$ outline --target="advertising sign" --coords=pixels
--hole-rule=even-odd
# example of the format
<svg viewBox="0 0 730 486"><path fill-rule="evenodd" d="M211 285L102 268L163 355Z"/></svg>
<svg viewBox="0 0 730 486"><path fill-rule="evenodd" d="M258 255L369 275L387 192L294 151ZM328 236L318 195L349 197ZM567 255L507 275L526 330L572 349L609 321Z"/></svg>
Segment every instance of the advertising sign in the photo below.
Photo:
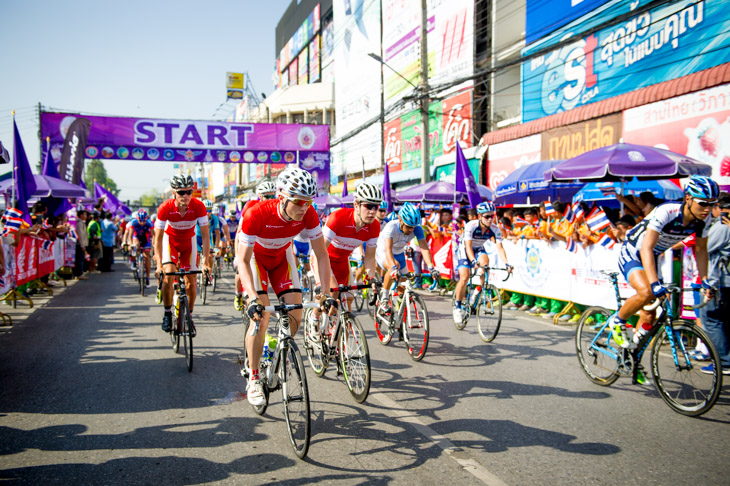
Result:
<svg viewBox="0 0 730 486"><path fill-rule="evenodd" d="M673 79L724 63L730 56L730 18L725 0L677 0L635 15L622 22L596 32L541 56L531 57L522 63L522 117L525 122L612 97L667 80ZM619 0L604 11L600 11L590 19L590 25L610 20L609 14L613 15L624 10L630 11L647 0ZM575 25L571 24L551 34L549 42L540 42L523 50L523 56L528 56L535 48L558 42L567 35L585 30L588 24Z"/></svg>
<svg viewBox="0 0 730 486"><path fill-rule="evenodd" d="M316 35L310 44L309 49L309 83L314 83L319 81L321 77L320 64L320 36Z"/></svg>
<svg viewBox="0 0 730 486"><path fill-rule="evenodd" d="M488 149L487 173L488 187L493 190L510 174L518 168L541 160L541 135L539 134L492 145Z"/></svg>
<svg viewBox="0 0 730 486"><path fill-rule="evenodd" d="M542 140L541 151L543 155L543 160L565 160L576 156L588 151L618 143L621 138L621 114L615 114L604 117L553 129L542 133Z"/></svg>
<svg viewBox="0 0 730 486"><path fill-rule="evenodd" d="M150 119L118 117L85 116L91 123L85 152L86 158L149 160L153 161L218 162L248 163L255 162L292 163L296 158L296 152L303 150L329 152L329 126L322 125L233 123L212 121ZM50 137L51 143L63 141L64 127L70 126L78 116L74 114L41 112L41 137Z"/></svg>
<svg viewBox="0 0 730 486"><path fill-rule="evenodd" d="M289 86L293 86L298 84L298 58L295 58L289 66Z"/></svg>
<svg viewBox="0 0 730 486"><path fill-rule="evenodd" d="M243 95L244 85L244 74L240 73L226 72L226 79L227 99L242 99Z"/></svg>
<svg viewBox="0 0 730 486"><path fill-rule="evenodd" d="M298 58L298 80L297 84L308 84L309 80L308 74L309 66L309 59L308 48L305 48L300 54Z"/></svg>
<svg viewBox="0 0 730 486"><path fill-rule="evenodd" d="M542 37L576 19L584 15L597 7L606 3L610 0L526 0L525 33L525 43L529 44Z"/></svg>
<svg viewBox="0 0 730 486"><path fill-rule="evenodd" d="M627 110L623 114L623 138L625 142L661 147L690 157L712 166L712 176L721 186L730 186L730 83L720 86Z"/></svg>

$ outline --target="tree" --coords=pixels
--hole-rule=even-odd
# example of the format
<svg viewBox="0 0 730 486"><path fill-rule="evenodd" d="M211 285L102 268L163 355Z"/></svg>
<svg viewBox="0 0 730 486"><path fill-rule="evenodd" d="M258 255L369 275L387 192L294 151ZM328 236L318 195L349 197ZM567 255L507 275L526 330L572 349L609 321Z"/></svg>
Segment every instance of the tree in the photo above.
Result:
<svg viewBox="0 0 730 486"><path fill-rule="evenodd" d="M157 205L160 198L162 198L162 194L160 190L152 189L145 193L140 196L140 202L141 206L148 207L152 207Z"/></svg>
<svg viewBox="0 0 730 486"><path fill-rule="evenodd" d="M114 180L109 177L102 161L97 159L92 159L86 166L84 177L85 184L93 193L94 189L94 182L96 182L103 186L109 191L116 196L118 196L120 191Z"/></svg>

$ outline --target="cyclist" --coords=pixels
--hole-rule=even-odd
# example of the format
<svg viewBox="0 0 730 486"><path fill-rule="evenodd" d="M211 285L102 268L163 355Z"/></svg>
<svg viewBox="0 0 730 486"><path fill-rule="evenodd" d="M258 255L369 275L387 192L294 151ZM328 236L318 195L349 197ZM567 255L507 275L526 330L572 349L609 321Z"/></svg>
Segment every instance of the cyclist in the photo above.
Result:
<svg viewBox="0 0 730 486"><path fill-rule="evenodd" d="M427 246L424 233L422 228L420 211L410 203L405 203L392 221L388 222L380 233L377 243L375 256L377 265L385 271L381 297L382 309L385 313L389 312L389 300L390 288L393 280L399 281L400 271L406 268L406 260L404 250L407 244L415 237L420 247L429 272L434 281L440 279L440 273L434 267L432 256Z"/></svg>
<svg viewBox="0 0 730 486"><path fill-rule="evenodd" d="M467 283L470 277L470 269L476 265L483 266L489 265L489 259L485 247L488 241L496 245L497 252L501 260L505 263L507 268L511 271L501 240L501 231L492 223L496 210L494 204L490 202L483 202L478 204L476 209L479 219L470 221L465 225L464 231L457 248L457 269L459 276L454 292L456 296L456 305L453 311L453 318L456 323L463 321L465 309L462 301L465 295ZM484 268L478 268L477 273L481 279L484 286Z"/></svg>
<svg viewBox="0 0 730 486"><path fill-rule="evenodd" d="M199 224L203 233L208 232L208 220L205 205L199 200L192 197L194 182L191 175L179 175L172 176L171 183L174 197L162 203L158 209L154 235L156 274L162 271L166 273L175 271L177 267L183 270L197 270L197 245L195 241L195 224ZM172 307L174 278L170 276L163 279L162 292L164 311L162 330L169 333L172 326ZM193 311L196 295L195 275L185 275L186 287L191 315ZM202 243L203 255L210 254L210 241L206 237ZM210 270L204 261L203 268ZM194 325L191 334L195 335Z"/></svg>
<svg viewBox="0 0 730 486"><path fill-rule="evenodd" d="M213 263L213 255L221 245L221 222L217 215L213 213L213 206L211 201L206 199L203 203L206 209L208 225L209 230L208 231L210 244L208 253L203 253L203 235L199 223L196 224L195 231L198 255L203 259L205 259L205 266L212 269Z"/></svg>
<svg viewBox="0 0 730 486"><path fill-rule="evenodd" d="M152 237L153 225L149 220L147 211L141 207L136 214L136 218L132 219L128 225L128 230L132 233L131 240L131 246L138 251L142 251L145 263L145 280L146 286L150 286L149 276L151 263L150 254L152 247Z"/></svg>
<svg viewBox="0 0 730 486"><path fill-rule="evenodd" d="M718 197L720 187L708 177L694 175L689 180L684 190L684 202L668 202L658 206L643 220L628 232L620 250L619 259L619 269L636 294L628 298L617 312L610 317L609 322L615 342L623 347L630 347L631 341L626 335L626 321L639 310L640 317L633 340L636 344L646 332L650 329L654 319L654 313L645 311L641 308L657 298L665 297L667 290L659 280L657 268L657 257L675 244L694 234L696 235L695 253L697 268L703 287L711 298L710 286L707 280L708 266L707 240L709 224L709 214Z"/></svg>
<svg viewBox="0 0 730 486"><path fill-rule="evenodd" d="M382 229L388 221L387 216L387 201L382 201L379 206L378 210L375 216L379 223L382 231Z"/></svg>
<svg viewBox="0 0 730 486"><path fill-rule="evenodd" d="M132 246L132 238L133 234L132 225L133 221L137 219L137 212L133 212L128 218L130 218L125 227L122 236L122 246L128 249L127 255L131 269L136 271L135 250Z"/></svg>
<svg viewBox="0 0 730 486"><path fill-rule="evenodd" d="M229 248L234 252L234 247L233 243L235 240L235 235L241 218L238 217L236 209L230 209L228 215L225 220L229 237L229 242L231 242Z"/></svg>
<svg viewBox="0 0 730 486"><path fill-rule="evenodd" d="M335 211L329 216L323 229L323 233L329 257L331 272L330 280L334 282L332 286L353 284L349 261L350 256L356 248L366 245L366 249L364 257L364 267L371 278L376 278L375 252L380 230L380 225L375 216L383 197L381 189L372 183L360 183L357 188L352 208L342 208ZM310 323L310 334L316 339L319 335L321 311L315 309L312 313L312 319ZM314 258L315 267L319 268L318 261ZM340 293L336 292L332 294L336 299Z"/></svg>
<svg viewBox="0 0 730 486"><path fill-rule="evenodd" d="M254 336L247 334L245 338L251 372L251 378L247 386L248 401L255 406L264 405L265 398L259 376L259 365L270 314L260 306L269 305L268 288L270 284L279 299L288 304L301 304L302 300L300 284L293 253L290 249L292 238L300 232L306 232L310 238L312 248L318 260L323 289L330 289L330 264L317 214L311 206L313 197L316 193L316 182L310 173L293 166L282 172L277 179L277 199L260 202L247 210L243 216L240 229L237 235L237 251L238 271L247 295L258 297L248 305L246 312L251 319L260 320L260 331ZM337 307L337 302L326 294L317 297L324 309L334 314ZM302 314L302 309L291 311L291 336L296 334Z"/></svg>
<svg viewBox="0 0 730 486"><path fill-rule="evenodd" d="M268 180L264 180L256 186L256 192L258 199L249 200L244 206L241 211L241 217L239 220L238 230L240 230L241 225L244 216L247 211L260 202L276 198L276 187L272 181ZM235 286L234 307L237 311L241 311L244 306L244 288L240 278L240 273L237 267L238 258L234 259L235 281ZM239 245L234 238L234 247Z"/></svg>

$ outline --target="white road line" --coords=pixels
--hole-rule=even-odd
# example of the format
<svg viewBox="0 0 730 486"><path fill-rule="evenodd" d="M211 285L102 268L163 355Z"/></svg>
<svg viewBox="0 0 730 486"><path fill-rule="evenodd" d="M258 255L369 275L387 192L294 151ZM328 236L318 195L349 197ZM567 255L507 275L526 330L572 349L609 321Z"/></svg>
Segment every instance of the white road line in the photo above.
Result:
<svg viewBox="0 0 730 486"><path fill-rule="evenodd" d="M425 424L416 416L410 412L404 410L395 402L389 398L383 393L379 392L373 393L371 392L369 396L373 398L385 406L391 409L390 413L394 414L401 420L408 423L416 429L417 431L440 447L449 457L458 463L461 467L483 483L490 486L507 486L504 482L475 460L471 458L464 457L461 449L457 447L449 440L445 437L441 435Z"/></svg>

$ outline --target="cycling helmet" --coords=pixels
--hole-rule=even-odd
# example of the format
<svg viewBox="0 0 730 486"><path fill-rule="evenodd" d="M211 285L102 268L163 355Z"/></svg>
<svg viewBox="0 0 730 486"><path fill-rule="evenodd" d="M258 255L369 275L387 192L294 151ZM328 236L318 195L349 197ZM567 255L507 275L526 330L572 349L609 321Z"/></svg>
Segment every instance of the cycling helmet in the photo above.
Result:
<svg viewBox="0 0 730 486"><path fill-rule="evenodd" d="M213 207L213 205L211 201L207 199L206 198L203 202L207 211L212 211Z"/></svg>
<svg viewBox="0 0 730 486"><path fill-rule="evenodd" d="M176 174L172 177L170 184L172 189L180 189L194 187L194 182L193 178L189 175Z"/></svg>
<svg viewBox="0 0 730 486"><path fill-rule="evenodd" d="M292 167L285 170L278 176L276 186L278 191L288 194L295 197L312 198L316 195L317 185L311 173L296 167Z"/></svg>
<svg viewBox="0 0 730 486"><path fill-rule="evenodd" d="M384 200L380 203L379 210L386 210L387 212L387 202Z"/></svg>
<svg viewBox="0 0 730 486"><path fill-rule="evenodd" d="M146 210L142 208L140 208L137 212L137 218L140 222L144 222L147 220L148 216L148 214Z"/></svg>
<svg viewBox="0 0 730 486"><path fill-rule="evenodd" d="M404 224L410 226L414 226L420 225L421 221L420 211L414 206L410 203L406 202L403 206L398 213L398 215L403 223Z"/></svg>
<svg viewBox="0 0 730 486"><path fill-rule="evenodd" d="M237 215L237 211L235 209L231 209L230 211L229 209L229 213L231 216L235 216Z"/></svg>
<svg viewBox="0 0 730 486"><path fill-rule="evenodd" d="M383 194L381 189L377 186L373 184L364 182L360 184L356 188L355 200L361 202L376 204L380 204L383 200Z"/></svg>
<svg viewBox="0 0 730 486"><path fill-rule="evenodd" d="M269 181L270 180L265 180L258 184L255 192L259 195L269 193L273 193L276 191L276 187L273 182Z"/></svg>
<svg viewBox="0 0 730 486"><path fill-rule="evenodd" d="M694 198L716 200L719 195L719 188L716 182L710 178L705 176L695 175L691 176L684 189L685 193Z"/></svg>
<svg viewBox="0 0 730 486"><path fill-rule="evenodd" d="M483 214L494 213L496 209L495 208L494 204L488 201L487 202L483 202L477 205L476 209L478 214Z"/></svg>

